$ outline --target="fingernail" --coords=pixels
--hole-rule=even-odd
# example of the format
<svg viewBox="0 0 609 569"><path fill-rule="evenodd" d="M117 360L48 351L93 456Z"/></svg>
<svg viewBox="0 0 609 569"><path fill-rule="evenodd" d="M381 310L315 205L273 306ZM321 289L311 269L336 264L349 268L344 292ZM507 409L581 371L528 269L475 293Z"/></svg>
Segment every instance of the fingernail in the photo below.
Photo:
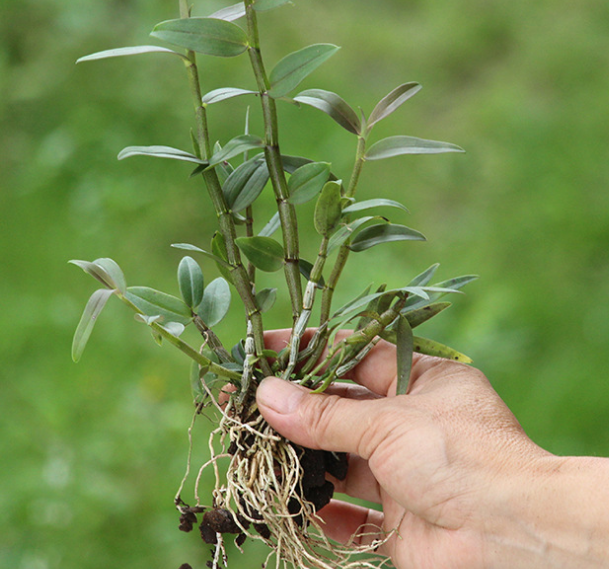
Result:
<svg viewBox="0 0 609 569"><path fill-rule="evenodd" d="M308 392L305 388L299 386L285 380L273 377L268 377L262 381L257 390L256 396L258 404L266 407L280 414L290 414L294 412L298 406L301 400Z"/></svg>

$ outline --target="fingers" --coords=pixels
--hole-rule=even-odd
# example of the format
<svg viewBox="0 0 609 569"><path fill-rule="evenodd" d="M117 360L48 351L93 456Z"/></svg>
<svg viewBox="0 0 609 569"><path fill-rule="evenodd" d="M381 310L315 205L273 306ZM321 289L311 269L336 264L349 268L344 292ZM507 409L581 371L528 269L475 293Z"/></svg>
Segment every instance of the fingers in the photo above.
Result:
<svg viewBox="0 0 609 569"><path fill-rule="evenodd" d="M385 516L381 512L356 505L332 499L329 504L319 511L318 515L324 522L322 528L326 536L342 544L349 544L368 545L376 539L382 538L382 528Z"/></svg>
<svg viewBox="0 0 609 569"><path fill-rule="evenodd" d="M259 408L265 419L281 434L296 443L306 447L354 453L365 459L369 457L378 443L387 435L386 430L394 428L397 417L389 411L396 399L355 400L327 394L313 394L302 386L273 377L262 380L256 395Z"/></svg>
<svg viewBox="0 0 609 569"><path fill-rule="evenodd" d="M344 480L330 479L335 487L335 491L358 499L362 499L370 502L381 503L381 492L379 484L376 478L371 471L367 461L356 455L352 454L349 457L349 465L347 474Z"/></svg>

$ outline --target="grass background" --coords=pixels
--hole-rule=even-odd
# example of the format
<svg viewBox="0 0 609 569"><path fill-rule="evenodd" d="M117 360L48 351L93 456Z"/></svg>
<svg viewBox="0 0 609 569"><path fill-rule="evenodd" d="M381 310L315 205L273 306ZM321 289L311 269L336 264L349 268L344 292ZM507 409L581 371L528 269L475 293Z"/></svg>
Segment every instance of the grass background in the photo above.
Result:
<svg viewBox="0 0 609 569"><path fill-rule="evenodd" d="M191 410L187 360L168 347L158 348L117 302L108 304L80 365L70 362L71 335L94 283L65 261L110 256L121 264L131 284L145 284L176 293L175 270L181 254L168 246L174 242L207 243L215 219L199 180L188 178L189 168L181 163L141 158L116 163L115 156L126 145L164 144L188 149L192 116L184 71L175 58L153 55L74 66L76 58L99 49L151 43L147 36L154 23L177 16L177 2L166 0L4 0L0 7L0 327L0 453L0 568L23 569L176 568L185 561L202 568L206 555L196 536L179 533L171 501L183 472ZM554 453L609 455L609 254L609 4L604 0L489 1L379 0L297 0L296 5L262 15L263 45L269 67L284 54L314 42L332 42L344 48L302 85L332 90L369 112L380 98L401 82L417 80L425 89L375 130L375 137L405 134L454 142L467 149L466 155L397 158L367 165L362 180L360 197L390 196L406 203L412 213L393 217L425 233L428 243L392 244L356 256L345 274L343 301L373 281L399 286L434 262L441 262L439 278L474 272L481 276L442 318L428 325L424 333L470 354L536 441ZM283 152L330 161L338 175L349 176L355 140L320 112L281 105ZM252 87L246 57L223 61L200 58L205 91L222 86ZM241 132L247 101L241 98L212 108L211 126L223 142ZM232 343L243 334L241 318L238 309L218 330ZM260 566L263 551L249 544L247 556L233 555L234 568ZM266 319L268 327L287 325L287 302L281 301ZM200 0L194 4L195 15L208 15L229 2ZM208 424L199 422L197 453L203 458ZM310 209L302 209L302 231L310 225ZM216 276L216 268L203 264L208 281Z"/></svg>

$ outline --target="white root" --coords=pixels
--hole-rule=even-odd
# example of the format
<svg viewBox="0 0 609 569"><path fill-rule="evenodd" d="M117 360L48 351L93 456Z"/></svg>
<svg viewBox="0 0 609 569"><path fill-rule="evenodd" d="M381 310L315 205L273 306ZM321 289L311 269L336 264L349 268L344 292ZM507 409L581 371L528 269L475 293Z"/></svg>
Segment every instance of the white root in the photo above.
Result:
<svg viewBox="0 0 609 569"><path fill-rule="evenodd" d="M219 425L210 435L209 446L211 456L200 468L196 478L194 491L197 507L201 507L199 489L202 473L209 467L213 468L216 481L211 508L226 509L232 513L237 525L248 538L264 541L271 551L264 565L266 568L274 554L276 568L334 569L377 568L389 564L389 559L374 552L394 534L382 532L381 528L360 528L348 546L336 544L325 536L320 518L316 514L314 505L302 498L301 476L303 472L296 449L285 439L277 434L255 410L245 422L236 415L232 397L223 410L214 399L214 404L221 413ZM224 543L219 533L213 562L214 569L218 568L221 560L226 565ZM226 476L221 478L218 462L221 458L229 460ZM366 545L358 545L364 535L371 542ZM383 537L370 540L372 535ZM183 480L179 491L185 486ZM227 442L231 445L230 454ZM255 528L261 529L262 535ZM190 468L190 457L187 473Z"/></svg>

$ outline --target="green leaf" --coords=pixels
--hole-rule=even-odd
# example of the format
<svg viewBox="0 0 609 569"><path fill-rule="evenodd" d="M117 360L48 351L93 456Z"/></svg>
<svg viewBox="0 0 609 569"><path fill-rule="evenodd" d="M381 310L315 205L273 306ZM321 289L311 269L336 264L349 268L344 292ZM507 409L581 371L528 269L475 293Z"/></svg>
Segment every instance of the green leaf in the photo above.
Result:
<svg viewBox="0 0 609 569"><path fill-rule="evenodd" d="M245 16L246 12L244 2L240 2L225 8L221 9L209 16L209 18L213 18L218 19L229 21L233 21Z"/></svg>
<svg viewBox="0 0 609 569"><path fill-rule="evenodd" d="M167 146L156 146L130 146L123 149L118 155L118 160L122 160L126 158L138 155L172 159L191 162L203 165L207 165L208 163L187 152Z"/></svg>
<svg viewBox="0 0 609 569"><path fill-rule="evenodd" d="M439 266L438 262L427 269L422 273L416 276L409 284L409 286L425 286L430 282L433 277Z"/></svg>
<svg viewBox="0 0 609 569"><path fill-rule="evenodd" d="M366 223L374 219L383 219L378 216L364 216L353 221L339 228L330 239L328 246L328 253L332 252L336 248L342 246L357 230L360 227Z"/></svg>
<svg viewBox="0 0 609 569"><path fill-rule="evenodd" d="M292 174L299 168L305 165L313 162L313 160L304 157L296 156L285 155L281 155L282 162L284 170L289 173Z"/></svg>
<svg viewBox="0 0 609 569"><path fill-rule="evenodd" d="M79 260L71 260L68 262L79 267L88 274L92 276L97 280L110 289L116 289L124 294L126 287L125 278L122 271L116 262L109 258L100 258L91 262Z"/></svg>
<svg viewBox="0 0 609 569"><path fill-rule="evenodd" d="M381 198L377 198L354 203L346 207L342 210L343 214L348 214L383 206L401 209L407 212L409 211L405 206L398 202L393 200Z"/></svg>
<svg viewBox="0 0 609 569"><path fill-rule="evenodd" d="M202 301L197 311L198 316L204 321L207 326L211 328L220 322L226 315L230 307L231 295L229 284L224 278L218 277L209 284L205 289Z"/></svg>
<svg viewBox="0 0 609 569"><path fill-rule="evenodd" d="M204 255L212 260L217 263L223 265L228 268L232 267L226 260L213 253L204 250L194 245L185 243L179 243L177 244L173 244L170 246L178 249L191 251L200 253Z"/></svg>
<svg viewBox="0 0 609 569"><path fill-rule="evenodd" d="M276 212L265 226L259 233L259 236L264 237L271 237L280 226L280 219L279 214L280 213Z"/></svg>
<svg viewBox="0 0 609 569"><path fill-rule="evenodd" d="M301 258L299 261L299 271L304 278L308 281L312 280L311 279L311 275L313 268L313 264L306 260ZM316 284L316 288L321 289L325 286L325 281L323 275Z"/></svg>
<svg viewBox="0 0 609 569"><path fill-rule="evenodd" d="M284 96L294 89L311 73L324 62L332 56L340 48L330 44L315 44L292 53L280 60L271 72L269 77L271 85L271 89L268 94L274 98L279 98Z"/></svg>
<svg viewBox="0 0 609 569"><path fill-rule="evenodd" d="M244 237L238 238L234 241L240 249L254 266L259 269L266 272L275 272L282 268L284 260L284 251L282 246L276 241L269 237L253 236L255 237Z"/></svg>
<svg viewBox="0 0 609 569"><path fill-rule="evenodd" d="M220 259L216 263L216 264L221 274L229 283L234 284L232 276L232 267L228 261L228 254L225 240L223 235L218 231L216 231L211 241L212 254Z"/></svg>
<svg viewBox="0 0 609 569"><path fill-rule="evenodd" d="M255 0L253 4L254 10L259 11L268 11L286 4L292 4L291 0Z"/></svg>
<svg viewBox="0 0 609 569"><path fill-rule="evenodd" d="M296 169L291 176L288 183L289 199L289 203L296 205L304 203L314 198L320 193L330 176L330 164L323 162L310 162Z"/></svg>
<svg viewBox="0 0 609 569"><path fill-rule="evenodd" d="M366 306L373 300L382 296L386 292L380 292L369 294L372 285L368 285L361 294L341 307L332 315L331 319L337 318Z"/></svg>
<svg viewBox="0 0 609 569"><path fill-rule="evenodd" d="M356 253L370 248L379 244L396 241L413 240L424 241L425 237L419 232L405 226L396 224L379 223L360 230L352 240L349 248Z"/></svg>
<svg viewBox="0 0 609 569"><path fill-rule="evenodd" d="M460 292L459 289L478 278L476 275L465 275L465 276L453 278L436 284L432 287L425 287L425 289L431 291L436 290L429 295L429 301L434 302L445 296L447 294ZM419 299L413 298L409 298L406 303L405 310L412 310L428 304L430 302L423 302Z"/></svg>
<svg viewBox="0 0 609 569"><path fill-rule="evenodd" d="M242 211L254 202L258 197L266 185L269 179L269 171L265 159L260 157L255 157L236 168L227 179L222 189L228 206L235 212Z"/></svg>
<svg viewBox="0 0 609 569"><path fill-rule="evenodd" d="M419 353L432 356L444 358L468 364L474 363L469 357L447 346L435 341L419 337L414 337L414 350Z"/></svg>
<svg viewBox="0 0 609 569"><path fill-rule="evenodd" d="M373 125L390 115L406 101L417 93L423 87L415 82L411 82L400 85L392 91L378 103L372 112L368 120L368 124L367 128L369 132Z"/></svg>
<svg viewBox="0 0 609 569"><path fill-rule="evenodd" d="M205 94L202 98L203 105L209 105L240 96L251 94L257 94L257 92L238 88L219 88Z"/></svg>
<svg viewBox="0 0 609 569"><path fill-rule="evenodd" d="M125 296L130 301L145 315L150 316L160 315L164 322L178 322L185 325L189 323L192 319L191 310L181 299L163 292L144 286L128 287Z"/></svg>
<svg viewBox="0 0 609 569"><path fill-rule="evenodd" d="M237 25L225 20L212 18L185 18L165 21L156 25L151 35L155 37L186 49L212 56L229 57L237 56L246 51L248 44L247 34Z"/></svg>
<svg viewBox="0 0 609 569"><path fill-rule="evenodd" d="M204 285L204 279L202 271L197 262L191 257L185 255L180 262L178 268L178 282L181 295L186 304L193 310L200 304L203 297Z"/></svg>
<svg viewBox="0 0 609 569"><path fill-rule="evenodd" d="M240 154L254 149L261 148L265 145L261 138L254 135L248 135L244 134L231 139L222 149L214 153L210 159L207 169L213 168L215 166L220 163L228 160Z"/></svg>
<svg viewBox="0 0 609 569"><path fill-rule="evenodd" d="M406 394L409 386L413 355L414 343L414 339L412 329L407 319L403 316L399 316L397 321L396 332L397 375L397 388L396 395Z"/></svg>
<svg viewBox="0 0 609 569"><path fill-rule="evenodd" d="M147 53L167 53L179 56L183 59L187 59L184 55L167 48L156 46L145 45L141 46L128 47L106 50L98 52L80 58L76 61L77 65L79 63L116 57L136 55Z"/></svg>
<svg viewBox="0 0 609 569"><path fill-rule="evenodd" d="M305 104L318 109L327 114L341 126L351 133L358 135L361 133L361 122L355 111L338 95L332 92L319 89L304 90L293 99L300 103Z"/></svg>
<svg viewBox="0 0 609 569"><path fill-rule="evenodd" d="M465 152L462 148L456 145L449 143L423 139L407 136L393 136L381 140L370 147L364 158L369 161L378 160L401 155L412 154L433 154L451 152Z"/></svg>
<svg viewBox="0 0 609 569"><path fill-rule="evenodd" d="M325 184L317 201L314 216L314 223L316 231L323 237L329 237L336 228L341 218L341 184L337 182L332 181Z"/></svg>
<svg viewBox="0 0 609 569"><path fill-rule="evenodd" d="M406 318L413 329L426 322L450 306L451 306L451 302L437 302L414 310L402 311L402 313Z"/></svg>
<svg viewBox="0 0 609 569"><path fill-rule="evenodd" d="M184 324L176 322L169 322L160 326L163 328L173 336L178 337L184 332L185 328Z"/></svg>
<svg viewBox="0 0 609 569"><path fill-rule="evenodd" d="M256 301L257 305L262 313L264 313L271 309L274 304L276 300L277 292L277 288L265 288L256 294Z"/></svg>
<svg viewBox="0 0 609 569"><path fill-rule="evenodd" d="M92 294L87 303L75 332L72 345L72 358L74 362L78 362L81 357L99 315L114 291L109 289L99 289Z"/></svg>

